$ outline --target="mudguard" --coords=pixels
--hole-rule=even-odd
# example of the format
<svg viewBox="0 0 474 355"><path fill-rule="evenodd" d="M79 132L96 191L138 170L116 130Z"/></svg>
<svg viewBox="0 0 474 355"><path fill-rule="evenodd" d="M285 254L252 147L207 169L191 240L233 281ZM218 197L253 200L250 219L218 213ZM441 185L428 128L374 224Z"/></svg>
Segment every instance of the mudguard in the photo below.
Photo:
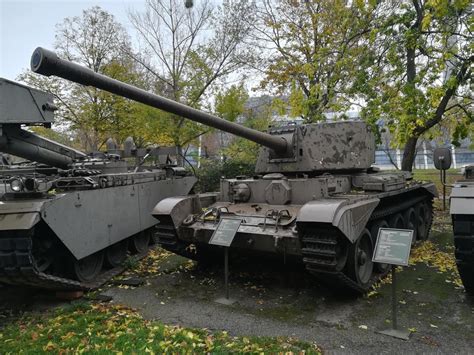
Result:
<svg viewBox="0 0 474 355"><path fill-rule="evenodd" d="M206 193L204 194L174 197L164 199L157 204L153 210L152 215L159 220L164 218L170 218L175 228L177 228L181 225L185 218L192 214L197 214L202 212L202 208L204 208L215 202L218 195L218 193Z"/></svg>
<svg viewBox="0 0 474 355"><path fill-rule="evenodd" d="M320 223L331 224L337 228L353 243L362 232L372 213L381 200L374 198L351 203L346 199L326 199L308 202L307 204L303 205L298 214L297 219L297 223Z"/></svg>
<svg viewBox="0 0 474 355"><path fill-rule="evenodd" d="M427 191L428 193L434 197L438 197L439 196L438 192L434 183L426 183L421 186L421 187Z"/></svg>
<svg viewBox="0 0 474 355"><path fill-rule="evenodd" d="M450 198L450 215L456 214L467 215L474 215L474 184L471 186L467 186L459 187L455 185L452 190Z"/></svg>
<svg viewBox="0 0 474 355"><path fill-rule="evenodd" d="M22 213L8 214L0 215L0 231L11 230L29 230L40 221L40 217L39 213L35 212L28 213Z"/></svg>
<svg viewBox="0 0 474 355"><path fill-rule="evenodd" d="M42 210L45 201L25 202L14 202L8 201L8 203L0 201L0 231L13 230L26 230L31 229L34 225L40 221L40 213Z"/></svg>

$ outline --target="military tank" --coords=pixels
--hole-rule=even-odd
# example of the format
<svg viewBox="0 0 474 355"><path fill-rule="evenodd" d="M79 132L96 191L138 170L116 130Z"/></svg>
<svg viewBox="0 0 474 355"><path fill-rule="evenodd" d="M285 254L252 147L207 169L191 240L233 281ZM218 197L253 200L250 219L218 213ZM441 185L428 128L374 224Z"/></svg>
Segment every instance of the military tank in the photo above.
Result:
<svg viewBox="0 0 474 355"><path fill-rule="evenodd" d="M165 162L176 153L176 148L135 149L132 139L127 139L122 150L118 149L113 141L107 141L107 153L87 154L42 137L21 127L36 126L52 127L54 110L53 97L47 93L4 79L0 79L0 151L30 160L22 164L5 164L0 171L0 282L11 284L58 290L82 290L93 289L123 270L123 265L128 253L144 255L148 250L156 221L150 213L160 199L172 196L188 194L197 180L181 167ZM153 164L143 163L146 157L154 158ZM130 164L127 159L137 163Z"/></svg>
<svg viewBox="0 0 474 355"><path fill-rule="evenodd" d="M454 240L456 263L461 279L467 293L474 295L474 165L470 165L463 168L463 179L457 181L451 186L450 205L450 213L452 220ZM433 160L436 168L441 171L441 182L446 186L446 178L445 171L451 167L451 152L449 148L436 148Z"/></svg>
<svg viewBox="0 0 474 355"><path fill-rule="evenodd" d="M381 172L371 166L375 160L375 137L364 122L352 121L296 125L292 124L270 127L267 134L233 123L96 73L76 64L60 59L52 52L38 47L32 57L32 71L46 75L55 75L85 85L90 85L248 139L262 145L253 177L239 177L221 180L220 192L165 198L155 206L152 214L159 220L157 235L159 243L168 250L195 259L210 257L215 247L208 243L222 218L240 218L241 223L231 248L241 253L266 254L283 260L303 263L309 272L334 285L358 292L365 292L388 269L387 265L372 263L372 254L379 227L409 228L414 230L416 241L428 238L432 220L432 200L437 194L434 184L414 182L409 172Z"/></svg>

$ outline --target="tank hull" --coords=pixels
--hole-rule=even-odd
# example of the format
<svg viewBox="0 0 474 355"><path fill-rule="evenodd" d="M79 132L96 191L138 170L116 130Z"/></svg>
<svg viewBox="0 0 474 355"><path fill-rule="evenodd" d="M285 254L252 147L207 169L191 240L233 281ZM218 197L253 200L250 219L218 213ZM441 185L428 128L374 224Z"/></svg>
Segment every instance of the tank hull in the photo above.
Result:
<svg viewBox="0 0 474 355"><path fill-rule="evenodd" d="M452 219L454 238L456 263L462 281L466 291L471 294L474 294L474 178L462 181L456 183L452 190L450 198L450 212Z"/></svg>
<svg viewBox="0 0 474 355"><path fill-rule="evenodd" d="M361 293L365 292L386 270L376 266L369 280L359 280L350 269L349 255L364 233L368 232L371 249L375 243L379 227L414 228L419 240L427 239L432 220L432 199L436 192L433 183L412 183L400 189L385 188L386 191L366 191L349 186L336 193L320 196L321 186L327 186L336 180L343 188L346 177L342 176L322 177L316 185L313 179L259 180L257 192L265 190L260 185L275 186L281 181L293 192L304 183L306 187L306 203L277 205L258 201L259 196L253 196L254 200L244 203L221 201L226 192L213 195L213 200L209 195L175 199L165 199L155 207L153 214L160 222L157 229L157 239L162 246L176 253L199 260L212 257L204 252L200 254L200 249L208 251L219 247L208 244L221 218L237 218L243 220L231 245L231 249L238 253L261 254L271 255L285 262L299 262L304 263L308 271L332 285ZM266 199L278 199L274 192L266 195ZM240 180L251 186L254 180ZM199 213L203 209L218 213ZM284 192L279 198L284 202L286 196ZM285 211L276 214L268 211ZM299 195L300 201L305 199ZM189 250L197 250L194 254ZM297 200L292 194L291 199Z"/></svg>
<svg viewBox="0 0 474 355"><path fill-rule="evenodd" d="M171 196L189 193L197 179L192 176L153 180L121 186L98 189L72 191L55 194L46 198L6 200L0 203L0 281L10 284L23 285L53 289L89 289L97 287L113 275L122 271L122 267L103 268L97 278L83 282L72 279L70 272L71 263L108 250L111 246L126 242L131 238L142 233L151 234L157 221L152 217L150 212L158 201ZM47 268L41 260L50 258L50 264Z"/></svg>

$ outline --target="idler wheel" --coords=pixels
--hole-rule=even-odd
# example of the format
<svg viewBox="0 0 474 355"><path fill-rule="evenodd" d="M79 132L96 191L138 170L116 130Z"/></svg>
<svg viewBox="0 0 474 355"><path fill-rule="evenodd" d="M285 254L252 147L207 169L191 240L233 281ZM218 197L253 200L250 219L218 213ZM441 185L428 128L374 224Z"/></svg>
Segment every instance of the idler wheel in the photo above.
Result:
<svg viewBox="0 0 474 355"><path fill-rule="evenodd" d="M374 265L372 261L373 246L370 232L365 228L361 235L356 242L351 245L349 249L349 253L347 263L349 276L363 288L366 289L370 288L373 269Z"/></svg>
<svg viewBox="0 0 474 355"><path fill-rule="evenodd" d="M75 260L74 263L73 269L75 276L79 281L84 282L90 282L94 280L100 272L103 265L104 255L103 251L98 251L100 252L95 253L84 258L79 260Z"/></svg>
<svg viewBox="0 0 474 355"><path fill-rule="evenodd" d="M147 231L143 231L141 232L136 234L131 238L130 243L130 248L133 254L134 253L141 254L146 252L148 249L150 242L150 233Z"/></svg>
<svg viewBox="0 0 474 355"><path fill-rule="evenodd" d="M107 247L105 254L105 261L107 266L113 268L120 266L124 263L127 257L128 245L128 240L126 239Z"/></svg>
<svg viewBox="0 0 474 355"><path fill-rule="evenodd" d="M370 230L371 235L372 239L372 243L375 247L375 245L378 235L379 229L382 228L389 228L389 223L385 220L378 220L373 223ZM380 273L384 274L388 272L390 268L390 264L380 263L375 263L374 266L376 271Z"/></svg>

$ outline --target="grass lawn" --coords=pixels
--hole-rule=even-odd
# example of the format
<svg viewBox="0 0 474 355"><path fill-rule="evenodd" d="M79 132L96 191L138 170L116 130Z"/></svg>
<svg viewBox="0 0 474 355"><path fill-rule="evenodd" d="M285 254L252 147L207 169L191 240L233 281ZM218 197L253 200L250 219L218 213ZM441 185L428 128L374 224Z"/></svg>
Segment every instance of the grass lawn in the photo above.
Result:
<svg viewBox="0 0 474 355"><path fill-rule="evenodd" d="M144 320L134 310L120 305L80 302L42 314L31 314L6 326L0 333L0 348L2 354L16 354L21 352L31 354L46 352L65 353L90 353L99 354L114 353L118 354L145 353L227 353L231 352L244 353L300 353L321 354L319 348L314 345L283 337L272 338L262 337L233 337L224 332L213 333L205 329L187 329Z"/></svg>
<svg viewBox="0 0 474 355"><path fill-rule="evenodd" d="M439 170L433 169L427 169L425 170L419 169L413 171L414 179L422 181L430 181L434 182L437 188L439 193L442 193L442 185L440 179L440 174ZM459 169L449 169L446 173L447 184L451 184L460 179L463 179ZM447 187L447 193L449 194L450 189L451 188Z"/></svg>

